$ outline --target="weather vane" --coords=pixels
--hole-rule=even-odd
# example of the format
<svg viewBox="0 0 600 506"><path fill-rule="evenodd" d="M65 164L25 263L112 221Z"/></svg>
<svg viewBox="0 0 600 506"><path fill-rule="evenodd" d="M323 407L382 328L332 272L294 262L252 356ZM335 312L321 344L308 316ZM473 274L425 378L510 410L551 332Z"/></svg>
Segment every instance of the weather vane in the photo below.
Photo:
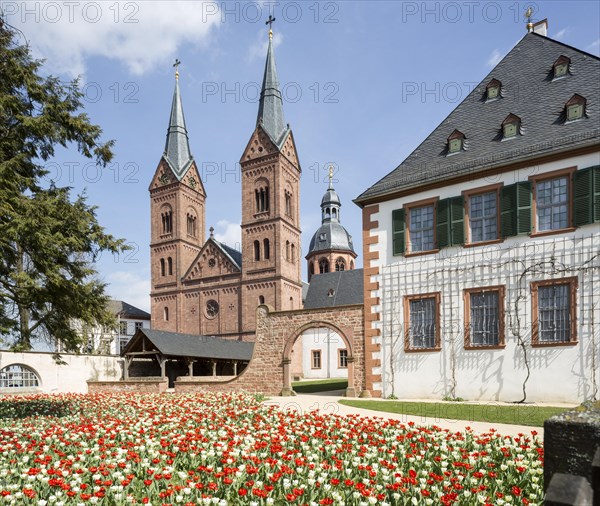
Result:
<svg viewBox="0 0 600 506"><path fill-rule="evenodd" d="M333 165L330 165L329 168L329 188L332 188L333 176Z"/></svg>
<svg viewBox="0 0 600 506"><path fill-rule="evenodd" d="M173 66L174 67L176 71L175 74L177 80L179 77L179 75L178 68L181 63L181 61L180 60L176 58L174 63Z"/></svg>
<svg viewBox="0 0 600 506"><path fill-rule="evenodd" d="M272 29L272 25L276 18L271 15L269 15L269 17L265 24L268 24L269 26L269 38L272 39L273 34Z"/></svg>
<svg viewBox="0 0 600 506"><path fill-rule="evenodd" d="M533 13L533 9L530 5L523 16L527 18L527 29L530 33L533 29L532 17Z"/></svg>

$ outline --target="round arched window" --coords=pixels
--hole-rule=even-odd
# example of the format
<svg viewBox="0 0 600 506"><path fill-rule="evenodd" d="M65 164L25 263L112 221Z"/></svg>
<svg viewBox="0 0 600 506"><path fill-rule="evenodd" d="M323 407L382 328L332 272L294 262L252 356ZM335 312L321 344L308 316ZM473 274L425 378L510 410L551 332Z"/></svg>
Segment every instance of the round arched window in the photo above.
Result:
<svg viewBox="0 0 600 506"><path fill-rule="evenodd" d="M213 318L216 317L219 311L219 305L217 301L211 299L211 300L207 301L206 306L206 313L209 318Z"/></svg>
<svg viewBox="0 0 600 506"><path fill-rule="evenodd" d="M24 365L15 364L4 367L0 371L0 388L32 388L40 386L40 380L34 371Z"/></svg>

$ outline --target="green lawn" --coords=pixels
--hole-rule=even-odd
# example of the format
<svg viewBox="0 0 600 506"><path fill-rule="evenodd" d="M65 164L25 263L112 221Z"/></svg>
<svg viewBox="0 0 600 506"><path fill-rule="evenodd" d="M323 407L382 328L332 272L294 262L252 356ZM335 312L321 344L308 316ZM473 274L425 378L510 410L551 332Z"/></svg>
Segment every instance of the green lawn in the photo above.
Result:
<svg viewBox="0 0 600 506"><path fill-rule="evenodd" d="M422 423L435 425L439 420L461 420L520 425L539 427L543 426L543 421L554 415L568 410L570 408L558 407L541 407L530 405L471 404L451 402L435 403L365 400L349 400L345 399L338 401L343 405L385 412L404 414L421 418Z"/></svg>
<svg viewBox="0 0 600 506"><path fill-rule="evenodd" d="M339 378L332 378L334 379L316 380L300 381L292 383L293 390L298 393L312 393L326 391L339 390L346 389L348 384L347 379Z"/></svg>

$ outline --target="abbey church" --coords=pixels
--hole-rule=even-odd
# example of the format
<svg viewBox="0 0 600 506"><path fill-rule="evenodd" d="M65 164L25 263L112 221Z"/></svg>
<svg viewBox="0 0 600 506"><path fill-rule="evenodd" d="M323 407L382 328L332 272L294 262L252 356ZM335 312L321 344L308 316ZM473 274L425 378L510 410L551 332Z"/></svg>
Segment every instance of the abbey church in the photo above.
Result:
<svg viewBox="0 0 600 506"><path fill-rule="evenodd" d="M254 340L256 308L265 303L277 311L303 309L303 284L301 280L300 165L292 131L284 119L283 104L275 63L271 30L256 124L240 159L242 189L241 252L217 241L211 229L206 240L205 210L207 193L190 149L177 74L165 149L150 185L151 211L151 301L152 326L154 330L248 341ZM307 257L310 274L353 269L356 256L350 236L338 221L341 203L330 182L322 202L323 224L314 237Z"/></svg>

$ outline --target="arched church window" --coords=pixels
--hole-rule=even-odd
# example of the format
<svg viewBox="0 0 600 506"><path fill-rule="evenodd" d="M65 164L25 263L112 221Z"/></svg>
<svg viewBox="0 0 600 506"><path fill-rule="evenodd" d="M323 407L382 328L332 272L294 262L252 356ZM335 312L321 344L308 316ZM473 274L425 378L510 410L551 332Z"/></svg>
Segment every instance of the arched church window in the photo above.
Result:
<svg viewBox="0 0 600 506"><path fill-rule="evenodd" d="M354 263L352 259L350 262L350 270L353 270L354 268Z"/></svg>
<svg viewBox="0 0 600 506"><path fill-rule="evenodd" d="M163 313L164 321L169 321L169 308L167 307L165 307Z"/></svg>
<svg viewBox="0 0 600 506"><path fill-rule="evenodd" d="M292 198L291 194L287 191L285 191L285 213L288 217L292 217Z"/></svg>
<svg viewBox="0 0 600 506"><path fill-rule="evenodd" d="M332 212L332 217L335 218L337 217L337 213L335 208L333 208L331 212Z"/></svg>
<svg viewBox="0 0 600 506"><path fill-rule="evenodd" d="M260 242L257 240L255 240L254 243L254 257L255 261L259 261L260 259Z"/></svg>
<svg viewBox="0 0 600 506"><path fill-rule="evenodd" d="M162 234L171 234L173 230L173 221L172 210L170 206L164 206L161 211Z"/></svg>
<svg viewBox="0 0 600 506"><path fill-rule="evenodd" d="M259 304L261 304L261 305L265 303L265 299L263 295L260 295L259 298Z"/></svg>
<svg viewBox="0 0 600 506"><path fill-rule="evenodd" d="M290 297L289 299L290 305L290 309L294 309L294 301L293 297Z"/></svg>
<svg viewBox="0 0 600 506"><path fill-rule="evenodd" d="M286 260L289 261L290 259L290 242L288 241L286 241Z"/></svg>
<svg viewBox="0 0 600 506"><path fill-rule="evenodd" d="M264 259L269 259L270 257L270 244L269 239L265 238L263 242L263 255Z"/></svg>
<svg viewBox="0 0 600 506"><path fill-rule="evenodd" d="M188 212L187 217L187 234L191 236L196 237L197 230L196 225L197 220L196 216Z"/></svg>
<svg viewBox="0 0 600 506"><path fill-rule="evenodd" d="M5 367L0 370L0 388L31 388L40 386L40 382L39 378L33 370L26 366L18 364L13 364Z"/></svg>
<svg viewBox="0 0 600 506"><path fill-rule="evenodd" d="M337 259L335 265L335 270L339 272L340 271L344 271L345 269L345 263L344 259L340 257L340 258Z"/></svg>
<svg viewBox="0 0 600 506"><path fill-rule="evenodd" d="M295 245L293 244L291 244L290 249L290 257L292 262L296 261L295 260Z"/></svg>
<svg viewBox="0 0 600 506"><path fill-rule="evenodd" d="M329 262L327 259L323 258L319 261L319 270L321 274L330 272L329 271Z"/></svg>
<svg viewBox="0 0 600 506"><path fill-rule="evenodd" d="M255 195L256 213L266 212L269 211L270 203L269 185L267 180L263 179L257 181L255 189Z"/></svg>
<svg viewBox="0 0 600 506"><path fill-rule="evenodd" d="M168 275L172 275L173 273L173 261L171 257L168 257L167 261L168 271Z"/></svg>
<svg viewBox="0 0 600 506"><path fill-rule="evenodd" d="M160 259L160 264L161 276L165 276L166 274L166 266L165 259L163 258Z"/></svg>

